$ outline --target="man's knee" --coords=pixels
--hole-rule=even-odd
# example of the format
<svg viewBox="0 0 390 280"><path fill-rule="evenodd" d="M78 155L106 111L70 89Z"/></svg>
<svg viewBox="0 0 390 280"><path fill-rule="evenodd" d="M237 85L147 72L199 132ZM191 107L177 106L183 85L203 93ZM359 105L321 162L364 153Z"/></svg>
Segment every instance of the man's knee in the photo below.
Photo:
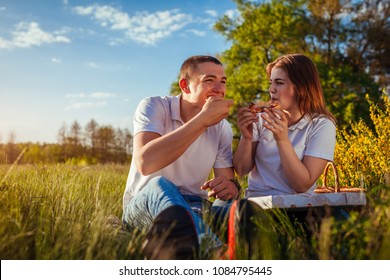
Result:
<svg viewBox="0 0 390 280"><path fill-rule="evenodd" d="M163 176L156 176L149 180L148 186L149 185L153 186L168 187L176 187L172 182Z"/></svg>
<svg viewBox="0 0 390 280"><path fill-rule="evenodd" d="M166 178L162 176L158 176L151 178L147 185L147 187L152 188L154 194L159 192L167 194L167 193L171 193L175 194L179 192L179 191L178 187L169 180Z"/></svg>

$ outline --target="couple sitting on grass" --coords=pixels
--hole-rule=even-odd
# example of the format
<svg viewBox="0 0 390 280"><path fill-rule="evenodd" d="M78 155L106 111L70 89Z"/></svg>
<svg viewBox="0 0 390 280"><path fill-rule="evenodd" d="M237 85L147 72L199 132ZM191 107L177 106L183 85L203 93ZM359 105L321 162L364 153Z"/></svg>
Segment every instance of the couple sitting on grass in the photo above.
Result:
<svg viewBox="0 0 390 280"><path fill-rule="evenodd" d="M312 61L302 54L284 55L268 65L266 69L270 84L269 92L272 101L278 107L266 108L259 114L249 106L238 109L237 124L241 133L240 143L232 156L232 129L226 118L234 101L225 99L227 78L222 63L212 56L191 56L181 65L179 85L182 93L178 96L150 97L141 101L134 116L134 131L133 158L123 199L123 221L132 227L149 231L143 248L146 259L190 259L199 257L200 247L207 246L211 250L224 247L228 239L226 234L234 234L234 227L244 234L249 248L256 243L254 233L258 227L248 217L260 214L262 209L246 198L258 196L302 193L313 189L327 162L333 160L336 128L334 118L326 108L317 70ZM242 200L241 188L235 177L235 171L240 177L249 174L248 187ZM221 230L228 220L234 224L227 233ZM212 170L215 178L208 179Z"/></svg>

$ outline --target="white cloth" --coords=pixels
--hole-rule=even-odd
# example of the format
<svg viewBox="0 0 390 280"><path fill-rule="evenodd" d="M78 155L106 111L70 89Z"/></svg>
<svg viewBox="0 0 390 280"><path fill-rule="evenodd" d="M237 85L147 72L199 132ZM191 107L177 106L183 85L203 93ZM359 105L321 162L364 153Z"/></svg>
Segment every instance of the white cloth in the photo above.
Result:
<svg viewBox="0 0 390 280"><path fill-rule="evenodd" d="M259 116L259 122L254 127L252 141L254 142L258 141L258 144L255 157L255 166L249 175L248 184L248 188L246 191L246 197L286 194L294 194L295 192L288 184L286 176L283 174L280 157L276 142L271 131L270 131L263 126L263 119ZM288 136L299 159L302 161L304 156L310 156L324 159L332 161L334 156L334 150L336 142L336 128L332 121L327 118L319 116L311 120L307 117L302 118L299 122L289 127ZM312 192L315 188L315 183L308 192Z"/></svg>
<svg viewBox="0 0 390 280"><path fill-rule="evenodd" d="M200 188L207 179L210 174L212 168L223 168L232 167L232 130L230 124L224 119L219 123L210 127L192 143L182 156L172 163L164 168L148 176L144 176L139 173L133 160L131 163L130 170L123 199L124 206L127 205L131 198L148 183L150 179L156 176L162 176L166 178L176 185L182 194L197 195L207 199L207 191L202 191ZM142 100L138 106L134 118L134 135L140 132L153 132L164 135L178 128L184 124L180 116L180 101L181 95L177 96L151 97Z"/></svg>

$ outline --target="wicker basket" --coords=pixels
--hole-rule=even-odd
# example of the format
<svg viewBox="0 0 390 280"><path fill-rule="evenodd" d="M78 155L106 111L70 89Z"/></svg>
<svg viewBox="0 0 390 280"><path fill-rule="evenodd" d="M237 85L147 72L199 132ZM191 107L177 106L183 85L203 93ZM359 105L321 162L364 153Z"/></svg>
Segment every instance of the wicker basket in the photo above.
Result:
<svg viewBox="0 0 390 280"><path fill-rule="evenodd" d="M337 170L335 165L334 162L328 162L324 170L323 177L323 186L319 186L313 191L316 193L328 193L349 192L364 192L365 190L361 188L353 187L340 187L339 182L339 178ZM334 175L334 186L328 186L327 177L328 172L330 168L331 167L332 167Z"/></svg>

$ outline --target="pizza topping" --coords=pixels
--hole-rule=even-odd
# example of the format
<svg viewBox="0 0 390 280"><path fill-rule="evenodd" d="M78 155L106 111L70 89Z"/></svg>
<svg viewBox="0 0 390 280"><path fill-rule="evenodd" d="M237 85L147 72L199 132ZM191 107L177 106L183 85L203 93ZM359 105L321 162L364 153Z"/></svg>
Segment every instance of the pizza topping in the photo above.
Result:
<svg viewBox="0 0 390 280"><path fill-rule="evenodd" d="M269 102L259 102L253 103L252 101L249 105L249 109L250 107L251 112L255 113L259 113L264 112L264 109L267 108L269 109L278 107L280 103L273 101Z"/></svg>

